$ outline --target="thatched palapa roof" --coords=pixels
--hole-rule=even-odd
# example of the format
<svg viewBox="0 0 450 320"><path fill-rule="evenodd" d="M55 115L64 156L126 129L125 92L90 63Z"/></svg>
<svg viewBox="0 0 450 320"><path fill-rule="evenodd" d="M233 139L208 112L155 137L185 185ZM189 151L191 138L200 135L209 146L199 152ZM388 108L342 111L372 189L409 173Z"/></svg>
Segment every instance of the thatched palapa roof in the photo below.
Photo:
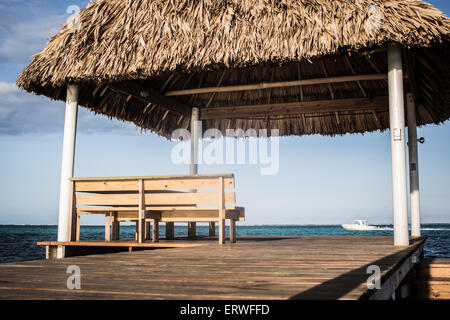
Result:
<svg viewBox="0 0 450 320"><path fill-rule="evenodd" d="M450 20L441 12L423 1L407 0L392 1L372 0L191 0L97 0L81 11L79 19L66 24L35 57L18 78L17 85L25 90L60 100L65 100L67 83L80 85L79 104L95 112L131 122L144 129L149 129L169 138L175 128L189 128L190 108L199 106L204 129L249 128L279 128L281 135L323 134L328 135L384 130L389 127L387 95L387 69L386 46L393 43L402 46L406 90L413 92L416 100L418 124L439 123L450 117L450 49Z"/></svg>

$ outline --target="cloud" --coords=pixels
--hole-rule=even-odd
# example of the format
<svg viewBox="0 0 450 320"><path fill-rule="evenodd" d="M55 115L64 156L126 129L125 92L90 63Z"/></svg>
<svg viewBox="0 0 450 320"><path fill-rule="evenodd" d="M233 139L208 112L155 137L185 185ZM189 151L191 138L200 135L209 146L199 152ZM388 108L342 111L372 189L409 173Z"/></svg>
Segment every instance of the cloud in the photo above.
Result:
<svg viewBox="0 0 450 320"><path fill-rule="evenodd" d="M69 8L74 6L85 7L87 0L61 0L57 2L52 0L11 0L7 3L0 1L0 135L39 134L57 132L62 132L64 124L64 118L65 106L64 102L52 100L43 96L37 96L23 91L16 87L14 81L20 72L31 59L32 55L40 52L52 35L57 33L61 27L71 15ZM85 133L115 132L123 134L133 134L140 131L133 124L110 120L105 116L95 115L84 108L79 108L78 117L78 131Z"/></svg>
<svg viewBox="0 0 450 320"><path fill-rule="evenodd" d="M59 132L63 131L64 122L65 104L60 101L55 101L43 96L38 96L22 91L13 83L0 81L0 135L7 135L34 134L41 134ZM132 134L138 133L139 129L132 124L109 119L105 116L99 115L95 115L84 108L79 108L78 117L78 132L90 134L95 133L109 133Z"/></svg>
<svg viewBox="0 0 450 320"><path fill-rule="evenodd" d="M58 32L71 15L67 9L71 6L83 7L86 1L74 0L65 1L33 0L9 0L7 5L0 3L0 63L9 63L26 62L30 61L32 55L41 51L49 39Z"/></svg>
<svg viewBox="0 0 450 320"><path fill-rule="evenodd" d="M32 55L41 51L52 35L56 34L59 28L65 21L66 17L63 15L57 16L45 16L39 17L30 21L15 21L10 18L4 19L0 17L3 22L0 25L0 33L4 39L0 41L0 62L4 63L29 61Z"/></svg>

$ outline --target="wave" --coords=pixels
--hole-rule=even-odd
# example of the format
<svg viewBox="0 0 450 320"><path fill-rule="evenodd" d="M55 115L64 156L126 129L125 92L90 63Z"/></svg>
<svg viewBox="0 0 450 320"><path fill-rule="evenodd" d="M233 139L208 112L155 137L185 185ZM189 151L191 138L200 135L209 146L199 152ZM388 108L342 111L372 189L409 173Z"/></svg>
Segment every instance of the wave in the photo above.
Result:
<svg viewBox="0 0 450 320"><path fill-rule="evenodd" d="M421 228L422 231L450 231L450 229L448 228ZM393 231L393 228L391 227L378 227L377 230L388 230Z"/></svg>

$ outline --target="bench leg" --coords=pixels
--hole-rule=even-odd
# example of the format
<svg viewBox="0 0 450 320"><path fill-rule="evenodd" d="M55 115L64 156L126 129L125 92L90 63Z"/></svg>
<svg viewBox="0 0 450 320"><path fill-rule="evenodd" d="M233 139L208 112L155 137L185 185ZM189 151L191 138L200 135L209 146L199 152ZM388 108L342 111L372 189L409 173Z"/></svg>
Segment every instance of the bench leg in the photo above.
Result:
<svg viewBox="0 0 450 320"><path fill-rule="evenodd" d="M188 239L195 239L196 235L196 222L188 222Z"/></svg>
<svg viewBox="0 0 450 320"><path fill-rule="evenodd" d="M139 221L136 221L135 236L135 241L138 241L139 225Z"/></svg>
<svg viewBox="0 0 450 320"><path fill-rule="evenodd" d="M235 243L236 241L236 229L235 220L231 219L233 220L230 220L230 227L229 225L230 231L230 241L231 243Z"/></svg>
<svg viewBox="0 0 450 320"><path fill-rule="evenodd" d="M76 225L76 230L75 241L79 242L80 238L80 214L77 214Z"/></svg>
<svg viewBox="0 0 450 320"><path fill-rule="evenodd" d="M57 250L58 246L51 245L47 245L46 248L46 259L57 259ZM63 251L64 253L64 250Z"/></svg>
<svg viewBox="0 0 450 320"><path fill-rule="evenodd" d="M76 208L72 210L71 215L71 221L70 232L69 241L77 241L77 232L79 215L78 214L76 211Z"/></svg>
<svg viewBox="0 0 450 320"><path fill-rule="evenodd" d="M120 238L120 223L118 220L118 216L117 212L114 212L112 216L112 240L119 240Z"/></svg>
<svg viewBox="0 0 450 320"><path fill-rule="evenodd" d="M210 237L214 237L215 235L215 222L210 222L209 225L209 235Z"/></svg>
<svg viewBox="0 0 450 320"><path fill-rule="evenodd" d="M106 214L105 217L105 242L110 242L111 240L111 216L108 214Z"/></svg>
<svg viewBox="0 0 450 320"><path fill-rule="evenodd" d="M174 240L174 222L166 222L166 235L165 239L168 240Z"/></svg>
<svg viewBox="0 0 450 320"><path fill-rule="evenodd" d="M219 222L219 242L220 244L224 244L225 242L225 219L220 219Z"/></svg>
<svg viewBox="0 0 450 320"><path fill-rule="evenodd" d="M153 221L152 230L152 241L155 242L159 242L159 220L154 219Z"/></svg>
<svg viewBox="0 0 450 320"><path fill-rule="evenodd" d="M144 241L145 237L145 219L143 219L139 218L137 224L137 241L138 243L142 243Z"/></svg>
<svg viewBox="0 0 450 320"><path fill-rule="evenodd" d="M151 231L151 222L149 221L145 221L145 232L144 232L145 234L144 239L146 240L150 240L151 234L150 229Z"/></svg>

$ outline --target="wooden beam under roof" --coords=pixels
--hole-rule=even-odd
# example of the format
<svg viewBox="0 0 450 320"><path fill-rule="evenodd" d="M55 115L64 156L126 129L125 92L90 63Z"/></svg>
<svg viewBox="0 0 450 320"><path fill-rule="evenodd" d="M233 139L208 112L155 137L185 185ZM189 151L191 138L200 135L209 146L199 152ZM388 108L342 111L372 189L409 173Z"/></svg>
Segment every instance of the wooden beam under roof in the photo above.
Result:
<svg viewBox="0 0 450 320"><path fill-rule="evenodd" d="M224 119L239 118L243 119L247 118L262 117L270 115L274 116L279 115L298 115L308 113L329 113L350 111L373 110L388 110L388 96L381 96L373 98L356 98L346 99L324 100L300 102L277 103L258 105L235 106L211 108L201 110L201 120Z"/></svg>
<svg viewBox="0 0 450 320"><path fill-rule="evenodd" d="M274 88L298 86L310 85L325 84L359 81L387 80L387 74L383 73L384 74L372 74L358 75L344 76L319 78L307 79L288 81L265 83L249 84L243 85L223 86L188 89L167 91L164 95L167 97L210 93L243 91L254 90L261 90L270 88Z"/></svg>
<svg viewBox="0 0 450 320"><path fill-rule="evenodd" d="M127 87L109 84L108 88L113 91L140 101L146 104L150 103L158 106L168 111L172 112L176 114L190 117L191 111L191 107L175 99L170 97L166 97L159 92L151 88L141 88L136 85L131 89Z"/></svg>

